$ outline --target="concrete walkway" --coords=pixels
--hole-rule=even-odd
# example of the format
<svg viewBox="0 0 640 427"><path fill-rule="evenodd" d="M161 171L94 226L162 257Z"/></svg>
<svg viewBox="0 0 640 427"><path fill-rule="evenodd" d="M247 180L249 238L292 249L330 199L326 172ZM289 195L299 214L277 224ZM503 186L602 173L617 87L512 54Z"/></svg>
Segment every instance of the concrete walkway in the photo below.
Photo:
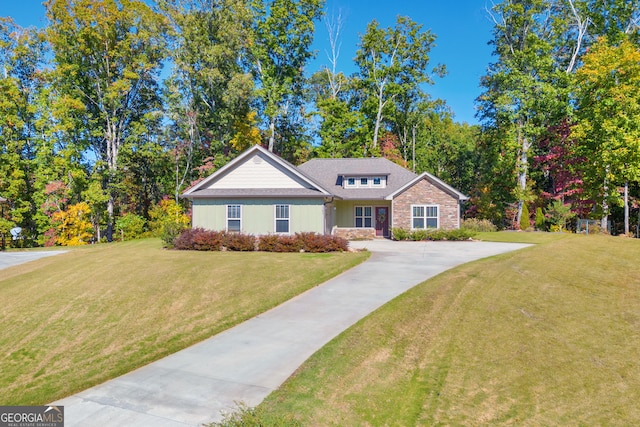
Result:
<svg viewBox="0 0 640 427"><path fill-rule="evenodd" d="M522 248L528 245L478 242L396 242L378 240L352 243L352 247L369 249L373 254L368 261L319 286L314 288L267 312L200 343L132 372L54 403L65 407L65 426L109 426L174 427L197 426L219 420L239 402L252 406L259 404L270 392L277 388L311 355L344 330L380 306L424 280L462 263Z"/></svg>

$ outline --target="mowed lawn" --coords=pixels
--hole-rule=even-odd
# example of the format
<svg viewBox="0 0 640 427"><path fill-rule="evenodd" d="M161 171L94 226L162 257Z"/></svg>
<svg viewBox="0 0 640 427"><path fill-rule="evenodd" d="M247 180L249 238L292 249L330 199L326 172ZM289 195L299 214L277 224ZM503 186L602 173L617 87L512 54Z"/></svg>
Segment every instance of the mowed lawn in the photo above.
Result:
<svg viewBox="0 0 640 427"><path fill-rule="evenodd" d="M171 251L162 249L160 240L152 239L75 249L64 254L0 271L0 402L4 405L45 404L127 372L206 338L269 309L361 262L368 257L367 253L303 254Z"/></svg>
<svg viewBox="0 0 640 427"><path fill-rule="evenodd" d="M462 266L423 283L384 306L342 334L312 357L277 391L271 394L256 412L265 419L297 419L301 425L397 426L432 425L604 425L625 426L640 425L640 240L616 237L567 235L553 237L523 233L528 240L542 239L546 243ZM513 235L496 237L502 240L519 240Z"/></svg>

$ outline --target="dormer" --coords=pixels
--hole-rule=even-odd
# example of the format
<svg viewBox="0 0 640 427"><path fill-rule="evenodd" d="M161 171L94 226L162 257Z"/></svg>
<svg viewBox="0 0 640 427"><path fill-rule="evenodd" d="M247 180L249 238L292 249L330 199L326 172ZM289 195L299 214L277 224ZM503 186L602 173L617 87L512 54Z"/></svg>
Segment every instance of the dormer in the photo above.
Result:
<svg viewBox="0 0 640 427"><path fill-rule="evenodd" d="M346 174L342 176L343 188L348 189L376 188L386 188L387 184L387 174L358 175L354 175Z"/></svg>

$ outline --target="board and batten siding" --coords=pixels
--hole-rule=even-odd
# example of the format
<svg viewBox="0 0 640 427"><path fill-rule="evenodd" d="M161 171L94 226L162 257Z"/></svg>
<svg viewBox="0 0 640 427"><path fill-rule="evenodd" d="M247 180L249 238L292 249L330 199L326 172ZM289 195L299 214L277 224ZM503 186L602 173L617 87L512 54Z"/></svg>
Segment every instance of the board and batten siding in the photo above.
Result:
<svg viewBox="0 0 640 427"><path fill-rule="evenodd" d="M294 176L282 166L265 157L262 153L258 153L239 165L228 173L220 177L207 188L212 189L220 189L275 188L307 188L301 180Z"/></svg>
<svg viewBox="0 0 640 427"><path fill-rule="evenodd" d="M324 205L322 199L306 199L262 198L260 199L194 199L192 209L192 227L197 228L203 228L213 230L226 230L226 205L241 205L241 232L256 235L275 233L275 205L290 205L290 233L303 232L309 232L324 233Z"/></svg>

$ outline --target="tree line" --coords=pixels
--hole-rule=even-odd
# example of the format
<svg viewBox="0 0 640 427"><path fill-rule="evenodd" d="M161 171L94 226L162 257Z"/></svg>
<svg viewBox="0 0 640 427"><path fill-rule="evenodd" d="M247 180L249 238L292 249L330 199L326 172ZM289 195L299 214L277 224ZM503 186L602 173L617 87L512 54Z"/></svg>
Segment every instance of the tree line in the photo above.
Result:
<svg viewBox="0 0 640 427"><path fill-rule="evenodd" d="M72 244L117 237L124 228L162 222L159 217L181 214L179 193L254 144L261 144L295 164L312 157L384 156L416 172L429 171L472 196L467 213L508 227L529 222L528 210L543 210L551 223L575 215L605 218L620 204L622 185L631 199L637 195L640 85L638 54L639 5L628 1L547 0L503 1L486 12L494 21L494 63L489 65L477 103L482 126L456 123L445 101L430 98L427 87L446 74L446 66L429 61L436 35L408 17L398 16L394 25L387 28L372 20L360 38L351 76L337 69L344 22L340 14L325 15L323 0L157 0L153 6L138 0L49 0L45 2L47 22L45 28L21 28L8 17L0 19L0 195L10 202L0 221L0 233L20 226L23 245ZM314 35L323 25L329 39L328 66L309 71Z"/></svg>

